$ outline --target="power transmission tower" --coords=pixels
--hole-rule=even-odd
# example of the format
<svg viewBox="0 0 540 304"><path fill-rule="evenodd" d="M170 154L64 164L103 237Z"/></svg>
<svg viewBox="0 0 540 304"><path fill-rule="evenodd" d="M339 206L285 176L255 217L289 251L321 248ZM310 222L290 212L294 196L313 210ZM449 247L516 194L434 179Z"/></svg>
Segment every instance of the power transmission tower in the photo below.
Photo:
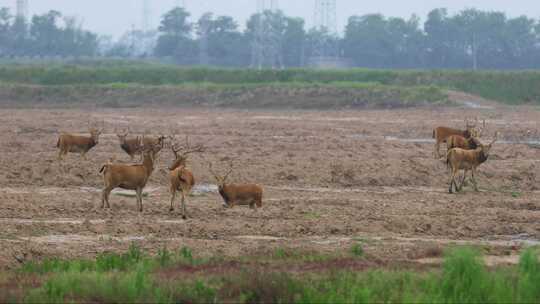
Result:
<svg viewBox="0 0 540 304"><path fill-rule="evenodd" d="M199 34L199 64L205 66L209 65L208 44L208 34L211 22L212 14L206 12L201 18L199 22L199 30L198 28Z"/></svg>
<svg viewBox="0 0 540 304"><path fill-rule="evenodd" d="M175 2L175 6L177 7L184 8L185 10L186 6L186 1L184 0L176 0Z"/></svg>
<svg viewBox="0 0 540 304"><path fill-rule="evenodd" d="M152 20L151 19L151 15L150 0L142 0L142 24L141 29L143 33L147 33L150 29Z"/></svg>
<svg viewBox="0 0 540 304"><path fill-rule="evenodd" d="M319 57L334 57L338 56L338 49L337 40L331 38L337 37L337 21L336 0L315 0L314 23L314 27L320 34L314 46L314 56Z"/></svg>
<svg viewBox="0 0 540 304"><path fill-rule="evenodd" d="M28 21L29 13L29 7L28 0L17 0L16 3L16 17L24 19L26 21Z"/></svg>
<svg viewBox="0 0 540 304"><path fill-rule="evenodd" d="M278 0L257 0L257 22L255 26L252 44L252 68L262 69L263 67L282 68L282 60L280 36L274 26L272 18L278 9Z"/></svg>

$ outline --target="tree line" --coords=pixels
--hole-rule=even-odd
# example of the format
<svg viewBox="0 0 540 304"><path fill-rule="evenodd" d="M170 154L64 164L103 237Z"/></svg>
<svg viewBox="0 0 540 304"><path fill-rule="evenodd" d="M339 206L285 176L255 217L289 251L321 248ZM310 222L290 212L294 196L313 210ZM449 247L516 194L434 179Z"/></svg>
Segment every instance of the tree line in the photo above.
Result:
<svg viewBox="0 0 540 304"><path fill-rule="evenodd" d="M434 68L457 69L531 69L540 67L540 22L525 16L509 18L505 13L467 9L452 15L445 9L433 9L421 24L419 17L414 15L407 19L374 14L350 17L341 36L330 33L323 28L307 29L303 18L290 17L279 11L251 15L243 30L231 16L217 16L211 13L204 14L197 20L192 20L190 12L177 6L164 14L157 29L150 31L130 30L117 41L83 29L76 19L64 16L59 11L51 11L42 15L34 15L28 23L23 19L12 16L8 8L0 8L0 57L33 56L66 56L143 57L153 57L183 65L198 65L237 67L249 67L253 62L253 43L261 38L257 30L263 27L271 30L272 45L277 49L281 67L301 67L309 65L310 59L320 55L344 58L351 66L373 68Z"/></svg>

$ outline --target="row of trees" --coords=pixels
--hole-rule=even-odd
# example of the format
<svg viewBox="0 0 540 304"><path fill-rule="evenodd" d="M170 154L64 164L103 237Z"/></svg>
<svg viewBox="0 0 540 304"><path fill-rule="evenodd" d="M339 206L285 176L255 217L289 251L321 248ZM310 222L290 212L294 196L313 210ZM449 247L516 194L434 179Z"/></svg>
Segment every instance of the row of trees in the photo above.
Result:
<svg viewBox="0 0 540 304"><path fill-rule="evenodd" d="M7 8L0 9L0 56L85 56L138 57L149 56L169 59L179 64L203 64L220 66L247 67L252 63L252 49L259 28L271 29L273 45L279 55L280 65L284 67L307 66L311 57L320 56L321 42L327 54L344 58L353 66L377 68L450 68L495 69L540 68L540 23L527 17L508 18L503 12L490 12L468 9L451 16L446 9L436 9L430 12L423 25L416 15L408 19L388 17L378 14L350 17L342 37L330 34L323 29L306 29L304 19L286 16L282 11L251 15L243 31L233 18L228 16L216 16L210 12L193 21L189 12L182 8L177 7L164 14L158 29L147 32L132 30L116 41L106 37L102 37L81 28L74 18L64 17L56 11L34 16L28 25L22 19L11 16Z"/></svg>
<svg viewBox="0 0 540 304"><path fill-rule="evenodd" d="M34 15L28 25L25 19L12 16L8 8L0 8L0 56L60 56L64 57L71 56L94 56L98 54L98 35L85 30L84 31L75 18L62 16L60 12L54 10L42 15Z"/></svg>

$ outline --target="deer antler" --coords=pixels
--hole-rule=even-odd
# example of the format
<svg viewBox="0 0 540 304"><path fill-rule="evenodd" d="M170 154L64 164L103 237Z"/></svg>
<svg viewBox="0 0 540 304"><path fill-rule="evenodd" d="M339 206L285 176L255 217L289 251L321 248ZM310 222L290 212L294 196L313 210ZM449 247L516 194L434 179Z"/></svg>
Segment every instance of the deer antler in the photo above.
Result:
<svg viewBox="0 0 540 304"><path fill-rule="evenodd" d="M233 171L234 169L234 165L233 160L230 160L229 167L229 169L225 176L223 178L222 182L225 182L229 176Z"/></svg>
<svg viewBox="0 0 540 304"><path fill-rule="evenodd" d="M187 135L185 141L185 146L183 147L180 145L172 144L171 147L176 156L179 151L184 156L195 153L201 153L205 152L206 149L204 145L200 144L193 146L192 147L190 143Z"/></svg>

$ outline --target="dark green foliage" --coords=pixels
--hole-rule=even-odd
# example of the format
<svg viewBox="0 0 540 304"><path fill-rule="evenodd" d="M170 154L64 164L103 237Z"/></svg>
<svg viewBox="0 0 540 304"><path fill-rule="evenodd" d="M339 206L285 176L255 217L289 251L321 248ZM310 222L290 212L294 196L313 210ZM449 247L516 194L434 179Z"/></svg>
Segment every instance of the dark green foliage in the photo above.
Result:
<svg viewBox="0 0 540 304"><path fill-rule="evenodd" d="M351 248L351 254L354 256L359 257L363 257L364 255L364 251L362 245L359 243L355 243Z"/></svg>

